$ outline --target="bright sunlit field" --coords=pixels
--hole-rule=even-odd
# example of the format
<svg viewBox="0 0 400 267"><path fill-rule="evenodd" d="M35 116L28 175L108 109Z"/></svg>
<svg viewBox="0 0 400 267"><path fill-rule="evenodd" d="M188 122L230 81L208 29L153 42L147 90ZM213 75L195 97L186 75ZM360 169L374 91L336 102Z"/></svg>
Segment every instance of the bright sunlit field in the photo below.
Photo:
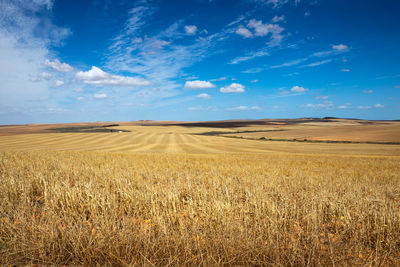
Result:
<svg viewBox="0 0 400 267"><path fill-rule="evenodd" d="M45 133L0 136L0 265L40 265L179 266L185 265L220 266L224 265L345 266L363 265L395 266L400 264L400 150L398 145L279 142L197 135L214 129L152 126L122 126L115 128L132 130L124 133Z"/></svg>

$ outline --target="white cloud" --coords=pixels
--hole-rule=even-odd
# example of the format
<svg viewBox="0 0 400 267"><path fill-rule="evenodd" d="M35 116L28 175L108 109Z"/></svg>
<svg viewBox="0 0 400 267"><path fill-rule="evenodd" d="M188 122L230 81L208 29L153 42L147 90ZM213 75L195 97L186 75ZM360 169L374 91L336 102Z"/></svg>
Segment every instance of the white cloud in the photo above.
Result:
<svg viewBox="0 0 400 267"><path fill-rule="evenodd" d="M345 51L349 49L350 48L346 45L342 44L337 44L339 45L332 45L332 49L333 49L337 51Z"/></svg>
<svg viewBox="0 0 400 267"><path fill-rule="evenodd" d="M343 72L350 72L352 70L348 69L345 68L340 70Z"/></svg>
<svg viewBox="0 0 400 267"><path fill-rule="evenodd" d="M376 104L375 103L374 108L382 108L385 106L381 104Z"/></svg>
<svg viewBox="0 0 400 267"><path fill-rule="evenodd" d="M203 93L198 95L195 97L203 99L207 100L205 99L211 99L212 98L209 94L205 93Z"/></svg>
<svg viewBox="0 0 400 267"><path fill-rule="evenodd" d="M58 87L60 87L64 85L66 83L64 81L60 80L56 80L55 82L55 86Z"/></svg>
<svg viewBox="0 0 400 267"><path fill-rule="evenodd" d="M298 93L302 93L308 91L308 89L303 87L297 86L293 86L291 89L292 92Z"/></svg>
<svg viewBox="0 0 400 267"><path fill-rule="evenodd" d="M325 100L329 98L329 96L317 96L316 99L319 100Z"/></svg>
<svg viewBox="0 0 400 267"><path fill-rule="evenodd" d="M257 79L252 80L250 82L252 83L256 83L260 81Z"/></svg>
<svg viewBox="0 0 400 267"><path fill-rule="evenodd" d="M74 70L74 68L70 66L70 65L66 63L62 63L57 59L53 60L55 61L51 61L47 59L46 59L44 63L45 65L46 66L51 68L57 71L62 72L69 72L73 70Z"/></svg>
<svg viewBox="0 0 400 267"><path fill-rule="evenodd" d="M371 94L375 92L372 90L363 90L363 93L366 94Z"/></svg>
<svg viewBox="0 0 400 267"><path fill-rule="evenodd" d="M215 85L208 81L194 80L196 81L186 81L184 87L184 88L195 89L201 89L214 88L215 86Z"/></svg>
<svg viewBox="0 0 400 267"><path fill-rule="evenodd" d="M80 101L84 100L86 98L84 97L77 97L77 100Z"/></svg>
<svg viewBox="0 0 400 267"><path fill-rule="evenodd" d="M95 93L93 96L94 98L99 99L104 99L108 97L108 95L104 93Z"/></svg>
<svg viewBox="0 0 400 267"><path fill-rule="evenodd" d="M311 15L312 14L308 11L307 10L304 14L305 17L307 17Z"/></svg>
<svg viewBox="0 0 400 267"><path fill-rule="evenodd" d="M251 19L248 24L247 26L254 29L255 33L253 34L256 36L265 36L269 34L271 34L271 40L269 43L270 46L276 46L280 44L283 38L284 37L280 34L285 30L277 24L263 24L262 20Z"/></svg>
<svg viewBox="0 0 400 267"><path fill-rule="evenodd" d="M241 62L247 61L260 57L269 56L269 52L265 49L261 49L257 51L254 51L250 53L245 56L244 56L237 57L233 59L228 63L231 64L237 64Z"/></svg>
<svg viewBox="0 0 400 267"><path fill-rule="evenodd" d="M334 104L330 101L325 101L321 103L311 104L306 104L301 107L303 107L317 109L332 109L334 108Z"/></svg>
<svg viewBox="0 0 400 267"><path fill-rule="evenodd" d="M225 87L221 87L220 90L221 93L241 93L245 92L245 86L242 85L238 83L233 83L230 85Z"/></svg>
<svg viewBox="0 0 400 267"><path fill-rule="evenodd" d="M122 76L114 75L107 73L103 71L98 67L92 66L91 70L86 72L80 71L76 73L75 78L84 82L85 83L98 86L112 85L119 86L145 86L150 85L150 82L146 80L141 78Z"/></svg>
<svg viewBox="0 0 400 267"><path fill-rule="evenodd" d="M285 16L283 15L279 16L274 16L272 20L272 22L278 23L276 22L284 21L285 20Z"/></svg>
<svg viewBox="0 0 400 267"><path fill-rule="evenodd" d="M234 107L226 108L226 110L233 111L238 111L253 110L260 110L262 109L258 106L238 106Z"/></svg>
<svg viewBox="0 0 400 267"><path fill-rule="evenodd" d="M371 109L371 106L359 106L356 108L364 110L367 109Z"/></svg>
<svg viewBox="0 0 400 267"><path fill-rule="evenodd" d="M184 28L187 35L195 35L197 31L197 26L193 25L186 25Z"/></svg>
<svg viewBox="0 0 400 267"><path fill-rule="evenodd" d="M250 38L253 37L253 34L246 28L242 26L240 26L236 31L235 30L236 34L240 35L246 38Z"/></svg>

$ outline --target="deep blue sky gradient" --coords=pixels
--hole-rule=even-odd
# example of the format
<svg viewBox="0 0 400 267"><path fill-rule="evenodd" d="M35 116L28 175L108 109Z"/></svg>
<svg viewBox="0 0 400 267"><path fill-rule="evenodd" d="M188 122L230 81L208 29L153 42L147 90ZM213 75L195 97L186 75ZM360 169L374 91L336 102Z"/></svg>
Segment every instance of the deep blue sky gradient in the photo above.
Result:
<svg viewBox="0 0 400 267"><path fill-rule="evenodd" d="M0 58L10 55L0 70L0 124L88 121L114 121L148 119L157 120L209 120L251 118L284 118L332 116L371 119L400 119L400 2L371 0L212 0L171 1L49 0L36 0L31 7L27 1L11 2L0 0L1 5L12 8L1 12L0 29ZM105 77L140 78L149 83L143 86L99 83L94 85L77 73L90 74L93 65L105 72ZM281 27L277 39L270 33L257 36L255 28L251 26L251 21L258 22L261 27ZM45 60L69 64L72 70L62 72L46 64ZM224 93L222 88L236 83L244 86L244 92ZM193 81L210 82L214 87L191 89L187 83ZM15 84L10 79L16 73L30 77ZM197 26L197 31L192 34L185 32L185 26ZM238 33L238 28L245 28L251 33L251 37ZM11 26L13 18L21 21L21 28ZM21 35L29 41L22 46ZM31 55L33 59L21 58L24 54ZM49 77L44 79L43 73L47 73ZM34 68L33 61L38 61Z"/></svg>

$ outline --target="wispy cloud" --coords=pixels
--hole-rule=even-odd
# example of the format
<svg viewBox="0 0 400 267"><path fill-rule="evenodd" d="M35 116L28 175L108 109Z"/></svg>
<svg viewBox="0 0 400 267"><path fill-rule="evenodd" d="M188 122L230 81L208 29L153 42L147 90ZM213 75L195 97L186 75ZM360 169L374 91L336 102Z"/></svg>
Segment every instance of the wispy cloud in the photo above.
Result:
<svg viewBox="0 0 400 267"><path fill-rule="evenodd" d="M369 106L367 106L361 105L356 108L363 110L366 110L374 108L384 108L384 105L380 104L375 104L372 106L367 105Z"/></svg>
<svg viewBox="0 0 400 267"><path fill-rule="evenodd" d="M104 99L108 97L108 95L104 93L96 93L92 96L96 99Z"/></svg>
<svg viewBox="0 0 400 267"><path fill-rule="evenodd" d="M278 23L277 22L285 21L286 17L283 15L279 16L274 16L272 20L272 22Z"/></svg>
<svg viewBox="0 0 400 267"><path fill-rule="evenodd" d="M352 103L345 103L347 104L337 106L337 109L347 109L352 108Z"/></svg>
<svg viewBox="0 0 400 267"><path fill-rule="evenodd" d="M203 35L183 43L179 41L187 35L193 33L194 28L184 27L182 19L161 30L144 32L144 26L151 22L151 18L156 8L152 7L149 3L145 2L129 11L130 16L124 28L112 42L109 48L110 52L106 61L106 67L114 72L127 72L131 73L135 76L139 75L146 80L151 81L151 86L144 88L138 93L141 100L147 99L148 103L154 103L161 100L166 102L165 98L169 97L173 97L181 94L182 85L180 79L186 75L185 69L195 63L200 61L216 52L215 46L220 43L226 41L235 31L237 25L242 19L233 22L222 28L220 32L203 36ZM142 42L134 43L130 42L135 38L142 38Z"/></svg>
<svg viewBox="0 0 400 267"><path fill-rule="evenodd" d="M0 113L4 112L10 116L1 116L0 123L8 122L14 118L13 123L24 121L25 122L34 116L33 112L29 112L29 110L48 110L47 107L51 105L58 109L59 103L63 90L51 90L55 82L49 82L53 76L52 69L48 70L43 63L52 55L49 46L61 46L63 42L71 33L69 29L56 26L51 22L50 18L53 1L0 1L0 56L1 60L0 69L0 83L2 89L9 88L11 90L0 90ZM11 113L16 114L17 117L12 117Z"/></svg>
<svg viewBox="0 0 400 267"><path fill-rule="evenodd" d="M371 94L375 92L372 90L363 90L363 93L366 94Z"/></svg>
<svg viewBox="0 0 400 267"><path fill-rule="evenodd" d="M211 79L210 82L220 81L224 81L227 80L227 77L219 77L221 78Z"/></svg>
<svg viewBox="0 0 400 267"><path fill-rule="evenodd" d="M187 35L195 35L197 32L197 26L193 25L186 25L184 28Z"/></svg>
<svg viewBox="0 0 400 267"><path fill-rule="evenodd" d="M301 58L299 59L298 59L286 62L282 64L278 65L271 66L272 69L279 68L294 66L299 64L303 62L308 60L308 58Z"/></svg>
<svg viewBox="0 0 400 267"><path fill-rule="evenodd" d="M370 109L373 107L369 106L363 106L361 105L356 108L363 110Z"/></svg>
<svg viewBox="0 0 400 267"><path fill-rule="evenodd" d="M37 82L45 80L51 80L53 77L54 76L50 73L46 72L42 72L37 75L31 78L31 80Z"/></svg>
<svg viewBox="0 0 400 267"><path fill-rule="evenodd" d="M377 77L376 79L384 79L399 78L400 76L400 74L396 74L394 75L390 75Z"/></svg>
<svg viewBox="0 0 400 267"><path fill-rule="evenodd" d="M314 67L322 65L329 63L333 61L332 59L326 59L328 60L324 60L312 63L302 66L300 67Z"/></svg>
<svg viewBox="0 0 400 267"><path fill-rule="evenodd" d="M302 63L310 60L314 58L318 58L332 56L336 56L342 53L349 52L349 48L345 45L341 44L339 45L333 45L331 50L316 52L306 57L301 58L294 60L289 61L278 65L274 65L269 68L275 69L273 68L281 68L285 67L296 66ZM313 62L299 67L313 67L318 66L332 62L334 59L330 58L332 59L319 60L321 61Z"/></svg>
<svg viewBox="0 0 400 267"><path fill-rule="evenodd" d="M258 73L259 73L265 70L264 68L254 68L250 69L241 71L243 73L251 74Z"/></svg>
<svg viewBox="0 0 400 267"><path fill-rule="evenodd" d="M345 51L349 50L349 47L347 45L341 44L337 44L339 45L332 45L332 49L336 50L337 51Z"/></svg>
<svg viewBox="0 0 400 267"><path fill-rule="evenodd" d="M257 106L234 106L236 107L232 107L226 108L226 110L231 111L240 111L257 110L261 110L261 107Z"/></svg>
<svg viewBox="0 0 400 267"><path fill-rule="evenodd" d="M239 26L235 32L236 32L236 34L243 36L245 38L249 38L253 37L252 31L251 33L247 28L246 28L242 26Z"/></svg>
<svg viewBox="0 0 400 267"><path fill-rule="evenodd" d="M217 111L218 109L217 107L213 106L196 106L192 107L189 107L188 110L191 111Z"/></svg>
<svg viewBox="0 0 400 267"><path fill-rule="evenodd" d="M45 65L46 66L51 68L57 71L62 72L69 72L73 70L74 70L74 68L70 66L70 65L66 63L62 63L57 59L53 60L55 61L51 61L47 59L46 59L44 63Z"/></svg>
<svg viewBox="0 0 400 267"><path fill-rule="evenodd" d="M237 64L241 62L248 61L256 58L268 56L270 55L267 49L264 48L257 51L254 51L244 56L237 57L233 59L228 63L230 64Z"/></svg>
<svg viewBox="0 0 400 267"><path fill-rule="evenodd" d="M319 109L334 109L335 107L333 103L334 102L328 101L324 101L321 103L314 103L302 105L302 107L308 108Z"/></svg>
<svg viewBox="0 0 400 267"><path fill-rule="evenodd" d="M288 0L262 0L268 4L272 4L273 8L278 8L285 4L286 4L290 1Z"/></svg>
<svg viewBox="0 0 400 267"><path fill-rule="evenodd" d="M199 94L195 97L207 100L212 98L209 94L205 93L201 93L203 94Z"/></svg>

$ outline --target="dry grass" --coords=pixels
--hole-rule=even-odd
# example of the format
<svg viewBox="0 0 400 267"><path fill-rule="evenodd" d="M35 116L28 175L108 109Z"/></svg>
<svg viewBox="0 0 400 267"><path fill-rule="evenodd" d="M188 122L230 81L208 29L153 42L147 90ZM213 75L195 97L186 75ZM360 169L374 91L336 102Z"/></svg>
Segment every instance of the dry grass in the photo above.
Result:
<svg viewBox="0 0 400 267"><path fill-rule="evenodd" d="M393 156L363 156L315 155L279 153L264 154L256 153L204 154L166 153L162 154L91 152L26 151L22 152L0 152L0 265L40 264L49 265L107 265L120 266L143 265L151 266L184 265L219 265L350 266L359 265L400 266L400 158Z"/></svg>

